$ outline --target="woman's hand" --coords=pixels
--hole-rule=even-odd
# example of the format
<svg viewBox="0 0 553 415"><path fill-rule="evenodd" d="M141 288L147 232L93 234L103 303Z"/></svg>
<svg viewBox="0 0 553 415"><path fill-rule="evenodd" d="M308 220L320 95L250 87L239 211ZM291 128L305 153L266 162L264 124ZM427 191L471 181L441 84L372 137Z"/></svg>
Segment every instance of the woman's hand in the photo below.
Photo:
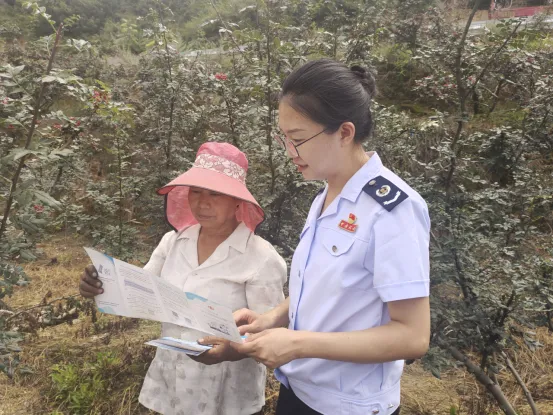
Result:
<svg viewBox="0 0 553 415"><path fill-rule="evenodd" d="M98 276L97 269L92 265L88 265L81 276L79 287L80 294L84 297L88 298L92 298L104 292L102 288L102 283Z"/></svg>
<svg viewBox="0 0 553 415"><path fill-rule="evenodd" d="M237 361L247 357L240 354L235 348L231 346L231 342L228 340L209 336L198 340L198 343L204 345L211 345L214 347L198 356L193 356L189 355L190 358L195 361L207 365L218 364L225 361Z"/></svg>
<svg viewBox="0 0 553 415"><path fill-rule="evenodd" d="M251 334L274 328L288 326L289 322L288 316L290 299L288 297L281 303L270 311L260 315L250 310L245 308L235 311L233 314L235 322L239 329L240 334L243 335L247 333Z"/></svg>
<svg viewBox="0 0 553 415"><path fill-rule="evenodd" d="M235 311L233 314L235 321L241 335L248 333L251 334L260 332L269 329L274 328L276 324L275 320L271 313L259 314L245 308Z"/></svg>
<svg viewBox="0 0 553 415"><path fill-rule="evenodd" d="M296 331L283 328L276 328L263 331L259 333L248 336L243 344L233 343L232 346L237 352L250 357L270 368L276 368L300 357L299 351L298 340L301 332Z"/></svg>

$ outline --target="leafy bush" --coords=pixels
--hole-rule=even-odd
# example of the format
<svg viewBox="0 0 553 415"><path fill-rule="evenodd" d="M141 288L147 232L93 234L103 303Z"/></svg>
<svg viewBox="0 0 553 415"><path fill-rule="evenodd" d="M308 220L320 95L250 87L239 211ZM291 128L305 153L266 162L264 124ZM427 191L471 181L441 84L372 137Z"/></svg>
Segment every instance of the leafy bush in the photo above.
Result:
<svg viewBox="0 0 553 415"><path fill-rule="evenodd" d="M52 366L52 372L51 377L53 384L54 391L53 392L55 401L68 408L72 414L79 415L98 413L98 409L101 405L98 401L104 399L114 383L116 374L121 371L123 363L120 358L116 354L109 352L99 352L96 356L95 360L80 367L73 364L60 364Z"/></svg>

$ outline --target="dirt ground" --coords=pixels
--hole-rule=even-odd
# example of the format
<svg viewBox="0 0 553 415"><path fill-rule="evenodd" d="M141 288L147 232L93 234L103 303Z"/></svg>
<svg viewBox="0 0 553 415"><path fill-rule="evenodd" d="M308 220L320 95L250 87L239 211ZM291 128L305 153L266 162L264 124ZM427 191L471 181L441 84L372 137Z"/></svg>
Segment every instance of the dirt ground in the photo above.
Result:
<svg viewBox="0 0 553 415"><path fill-rule="evenodd" d="M80 365L89 360L98 352L116 351L134 368L119 374L117 382L110 391L111 399L102 399L102 404L90 412L116 414L145 414L150 413L136 402L143 376L153 355L153 348L144 345L145 341L156 337L159 333L159 325L153 322L133 320L101 315L97 323L93 324L89 315L82 315L71 325L65 324L40 330L36 336L28 338L23 345L22 362L33 369L33 373L10 380L4 375L0 374L0 415L39 414L68 414L73 412L64 410L57 401L51 378L53 365L62 363ZM482 387L464 369L452 369L439 380L423 369L419 362L406 367L402 382L402 414L424 415L437 414L492 414L501 412L482 393ZM40 303L48 293L51 299L77 294L78 277L88 261L79 239L70 236L57 238L42 246L45 254L43 259L25 266L26 271L32 280L29 286L18 289L7 303L14 309L26 308ZM553 335L545 329L538 329L537 338L543 346L534 353L523 351L517 355L514 363L533 395L541 414L553 414ZM512 404L520 414L532 414L523 393L508 373L502 373L499 377L502 388ZM267 384L265 414L272 414L278 393L278 383L270 374Z"/></svg>

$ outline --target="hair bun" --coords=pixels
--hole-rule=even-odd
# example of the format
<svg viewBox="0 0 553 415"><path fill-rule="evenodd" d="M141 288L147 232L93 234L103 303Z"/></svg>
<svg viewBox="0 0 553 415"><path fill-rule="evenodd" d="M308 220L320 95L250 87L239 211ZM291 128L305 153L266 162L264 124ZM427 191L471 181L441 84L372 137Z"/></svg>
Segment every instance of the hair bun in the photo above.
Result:
<svg viewBox="0 0 553 415"><path fill-rule="evenodd" d="M355 65L350 68L350 69L358 74L358 76L364 77L367 71L364 67L357 65Z"/></svg>
<svg viewBox="0 0 553 415"><path fill-rule="evenodd" d="M375 79L373 75L370 71L363 67L358 65L355 65L350 68L353 73L358 77L361 83L372 98L377 92Z"/></svg>

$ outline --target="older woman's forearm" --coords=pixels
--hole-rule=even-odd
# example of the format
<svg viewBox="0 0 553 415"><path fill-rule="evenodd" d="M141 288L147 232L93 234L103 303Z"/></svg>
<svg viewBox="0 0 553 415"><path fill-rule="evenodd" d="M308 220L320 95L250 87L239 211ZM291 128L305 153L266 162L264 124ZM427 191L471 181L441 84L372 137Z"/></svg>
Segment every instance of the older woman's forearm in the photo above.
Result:
<svg viewBox="0 0 553 415"><path fill-rule="evenodd" d="M315 358L362 363L379 363L397 360L418 358L425 354L428 349L429 337L420 331L409 327L402 323L392 321L385 325L361 331L349 332L325 333L298 331L294 347L297 358Z"/></svg>

